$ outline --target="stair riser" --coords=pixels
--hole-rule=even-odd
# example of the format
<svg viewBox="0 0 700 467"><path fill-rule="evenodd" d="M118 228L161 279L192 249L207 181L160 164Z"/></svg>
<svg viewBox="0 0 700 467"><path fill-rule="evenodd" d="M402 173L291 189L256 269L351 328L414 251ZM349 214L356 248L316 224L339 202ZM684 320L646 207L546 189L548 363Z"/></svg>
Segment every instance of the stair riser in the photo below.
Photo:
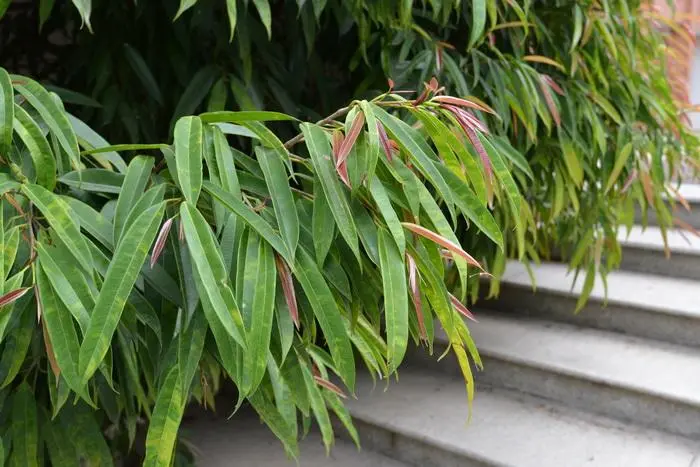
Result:
<svg viewBox="0 0 700 467"><path fill-rule="evenodd" d="M555 370L536 367L527 363L511 361L483 350L481 354L484 370L475 372L477 387L475 403L478 403L478 387L504 388L551 400L578 409L602 415L625 422L632 422L651 428L694 439L700 439L700 407L594 381L581 377L560 373ZM460 373L458 363L451 352L436 365L434 358L411 353L411 362L426 368L430 367L451 374ZM443 350L436 345L436 355Z"/></svg>
<svg viewBox="0 0 700 467"><path fill-rule="evenodd" d="M535 295L531 288L505 283L501 284L500 298L494 300L484 300L479 302L479 306L508 313L516 313L520 316L533 316L581 326L613 331L667 342L675 344L700 347L700 320L683 316L614 303L609 303L605 307L601 301L592 298L580 313L574 314L577 297L552 293L540 288Z"/></svg>
<svg viewBox="0 0 700 467"><path fill-rule="evenodd" d="M700 407L678 402L583 378L559 373L552 370L534 367L524 363L510 361L486 354L481 354L485 370L477 375L477 383L521 391L533 395L550 399L569 406L625 421L634 422L644 426L695 439L700 439Z"/></svg>
<svg viewBox="0 0 700 467"><path fill-rule="evenodd" d="M424 441L413 436L408 435L366 422L359 418L352 418L359 434L362 449L377 452L411 466L422 467L496 467L500 465L479 459L467 453L458 453ZM335 431L345 440L348 436L344 429L339 428ZM426 420L427 424L439 422L435 420Z"/></svg>
<svg viewBox="0 0 700 467"><path fill-rule="evenodd" d="M700 256L678 253L674 254L672 253L670 258L666 258L663 251L651 250L637 247L627 246L623 248L623 255L621 265L621 269L625 270L687 279L700 280Z"/></svg>
<svg viewBox="0 0 700 467"><path fill-rule="evenodd" d="M684 207L679 207L673 214L673 216L691 225L696 228L700 228L700 205L696 204L691 204L691 212L686 211ZM647 225L651 225L658 226L658 220L654 211L649 209L647 216ZM643 224L643 218L641 210L637 209L635 213L635 224Z"/></svg>

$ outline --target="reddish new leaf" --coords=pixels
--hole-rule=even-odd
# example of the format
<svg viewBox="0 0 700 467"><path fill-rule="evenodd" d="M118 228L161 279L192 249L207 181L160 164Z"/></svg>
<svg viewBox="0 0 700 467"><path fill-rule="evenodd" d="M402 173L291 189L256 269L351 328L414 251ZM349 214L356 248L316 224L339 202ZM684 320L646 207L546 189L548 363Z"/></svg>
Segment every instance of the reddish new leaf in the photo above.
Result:
<svg viewBox="0 0 700 467"><path fill-rule="evenodd" d="M44 339L45 349L47 353L47 357L52 371L57 380L61 372L60 366L58 365L48 331L46 327L45 320L42 320L42 331Z"/></svg>
<svg viewBox="0 0 700 467"><path fill-rule="evenodd" d="M450 301L456 310L461 314L472 321L478 322L472 313L467 309L465 305L461 303L458 299L451 294L449 294Z"/></svg>
<svg viewBox="0 0 700 467"><path fill-rule="evenodd" d="M551 88L558 94L563 97L565 94L561 87L548 75L544 74L540 76L542 77L542 78L548 85Z"/></svg>
<svg viewBox="0 0 700 467"><path fill-rule="evenodd" d="M393 158L392 149L391 143L384 127L381 123L377 122L377 128L380 142L383 149L388 160L391 162Z"/></svg>
<svg viewBox="0 0 700 467"><path fill-rule="evenodd" d="M544 96L546 104L557 126L560 127L561 123L561 119L559 111L555 103L552 95L551 95L549 83L541 75L540 86L541 90Z"/></svg>
<svg viewBox="0 0 700 467"><path fill-rule="evenodd" d="M439 103L444 104L448 104L460 107L472 108L473 109L493 114L496 114L495 110L491 108L478 103L468 99L455 97L451 96L435 96L432 100Z"/></svg>
<svg viewBox="0 0 700 467"><path fill-rule="evenodd" d="M26 294L30 289L30 287L23 287L25 288L20 288L9 292L1 296L0 297L0 307L8 305L14 302Z"/></svg>
<svg viewBox="0 0 700 467"><path fill-rule="evenodd" d="M483 271L483 269L478 262L458 245L442 236L426 228L419 225L407 222L401 222L402 226L407 229L444 247L451 251L452 253L464 258L467 262Z"/></svg>
<svg viewBox="0 0 700 467"><path fill-rule="evenodd" d="M340 167L346 160L364 125L365 118L363 112L358 112L351 125L345 138L340 145L336 159L336 167Z"/></svg>
<svg viewBox="0 0 700 467"><path fill-rule="evenodd" d="M334 131L332 135L331 144L333 158L337 172L342 181L349 187L351 187L347 170L347 165L345 161L338 163L341 149L343 145L345 138L340 131Z"/></svg>
<svg viewBox="0 0 700 467"><path fill-rule="evenodd" d="M646 199L650 206L653 206L654 202L653 191L651 179L647 171L641 171L640 178L642 183L643 189Z"/></svg>
<svg viewBox="0 0 700 467"><path fill-rule="evenodd" d="M168 218L163 224L158 235L154 245L150 262L150 266L152 269L157 262L165 246L169 232L172 226L173 218Z"/></svg>
<svg viewBox="0 0 700 467"><path fill-rule="evenodd" d="M622 188L621 192L623 193L627 191L633 182L637 177L637 170L636 168L632 170L632 171L626 180Z"/></svg>
<svg viewBox="0 0 700 467"><path fill-rule="evenodd" d="M417 267L415 261L411 255L407 254L406 255L409 273L409 283L412 299L416 313L421 340L427 341L427 334L425 326L419 285L419 281Z"/></svg>
<svg viewBox="0 0 700 467"><path fill-rule="evenodd" d="M316 383L325 388L331 391L343 399L347 398L343 391L336 385L329 381L324 379L317 375L314 375L314 379Z"/></svg>
<svg viewBox="0 0 700 467"><path fill-rule="evenodd" d="M469 128L473 130L477 130L485 134L489 133L488 129L483 122L482 122L469 112L462 109L456 106L446 104L442 104L441 107L447 110L453 114L463 128Z"/></svg>
<svg viewBox="0 0 700 467"><path fill-rule="evenodd" d="M275 263L278 273L287 305L292 319L297 329L299 329L298 307L295 292L292 275L288 267L284 261L279 255L275 255Z"/></svg>

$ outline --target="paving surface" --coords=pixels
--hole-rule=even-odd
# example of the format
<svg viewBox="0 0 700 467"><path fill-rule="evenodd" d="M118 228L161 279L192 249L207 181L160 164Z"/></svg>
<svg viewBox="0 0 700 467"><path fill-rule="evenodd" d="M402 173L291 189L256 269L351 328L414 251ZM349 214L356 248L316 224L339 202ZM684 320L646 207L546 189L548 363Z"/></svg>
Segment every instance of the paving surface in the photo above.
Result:
<svg viewBox="0 0 700 467"><path fill-rule="evenodd" d="M300 444L300 457L298 464L286 457L282 445L265 425L261 423L254 412L243 410L231 419L202 414L184 422L181 431L183 436L195 449L197 464L206 467L292 467L296 465L307 467L407 467L405 464L370 451L359 451L355 445L343 440L337 440L328 456L319 436L314 430Z"/></svg>
<svg viewBox="0 0 700 467"><path fill-rule="evenodd" d="M684 314L694 317L700 317L700 301L697 297L700 293L700 282L688 279L650 275L642 273L625 271L614 271L608 274L607 303L622 303L636 306L640 308L664 311L675 314ZM538 265L531 264L535 279L537 289L565 295L578 295L583 285L583 275L572 288L574 272L567 274L567 266L563 264L544 262ZM532 289L532 282L525 266L518 261L508 261L503 281ZM601 280L598 277L591 293L591 299L605 299L605 289Z"/></svg>
<svg viewBox="0 0 700 467"><path fill-rule="evenodd" d="M563 409L532 398L519 399L510 392L479 390L475 399L471 422L467 421L468 409L463 381L458 376L432 375L422 370L406 369L400 373L400 384L391 384L385 392L383 384L374 388L369 378L360 379L358 387L359 400L350 402L351 410L359 420L375 424L409 438L460 454L466 459L478 460L493 465L532 467L618 466L653 467L688 467L696 454L690 443L653 431L637 429L579 412Z"/></svg>

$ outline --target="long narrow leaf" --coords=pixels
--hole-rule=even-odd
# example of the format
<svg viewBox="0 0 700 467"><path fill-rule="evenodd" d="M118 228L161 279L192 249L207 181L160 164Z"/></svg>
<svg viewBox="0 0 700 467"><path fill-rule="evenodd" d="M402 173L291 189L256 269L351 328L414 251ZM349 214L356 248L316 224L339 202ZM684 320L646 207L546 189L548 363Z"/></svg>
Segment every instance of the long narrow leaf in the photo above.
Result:
<svg viewBox="0 0 700 467"><path fill-rule="evenodd" d="M388 356L390 371L396 371L405 354L408 340L408 293L403 256L399 251L394 242L383 229L379 229L379 236L378 240L380 263L382 277L384 301L384 310L387 336Z"/></svg>
<svg viewBox="0 0 700 467"><path fill-rule="evenodd" d="M126 232L116 251L107 271L91 317L90 323L80 348L80 372L84 383L92 376L107 352L123 310L127 298L147 257L161 221L165 207L165 203L160 203L143 212Z"/></svg>

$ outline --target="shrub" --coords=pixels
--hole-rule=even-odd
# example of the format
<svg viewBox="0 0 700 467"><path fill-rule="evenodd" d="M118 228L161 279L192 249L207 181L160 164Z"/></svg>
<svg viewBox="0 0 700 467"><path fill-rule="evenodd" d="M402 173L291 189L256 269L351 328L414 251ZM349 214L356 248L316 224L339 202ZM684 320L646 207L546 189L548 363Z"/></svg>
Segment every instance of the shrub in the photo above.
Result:
<svg viewBox="0 0 700 467"><path fill-rule="evenodd" d="M30 78L0 72L3 155L1 228L3 251L0 373L4 400L3 445L15 464L34 465L46 449L52 464L75 464L77 455L92 463L110 464L112 456L129 454L140 423L149 418L144 461L150 465L169 465L185 404L192 398L210 406L222 379L232 379L238 392L238 405L247 400L281 440L289 454L296 455L297 418L315 417L328 446L333 439L327 411L331 409L357 438L340 398L354 389L357 355L373 375L386 377L395 372L404 356L410 336L430 347L436 322L447 332L466 380L469 400L474 389L469 361L481 363L462 316L471 313L445 286L444 277L453 267L465 286L482 268L460 245L452 229L459 217L503 247L502 231L489 211L457 174L440 162L431 146L453 146L465 164L477 165L477 158L464 148L466 139L480 133L480 122L469 111L479 104L442 95L433 80L420 103L388 92L370 101L356 101L318 124L300 123L301 134L283 144L264 122L290 121L288 115L264 111L212 112L178 119L172 144L110 146L84 123L64 111L60 100ZM502 159L494 171L515 207L521 200ZM228 134L256 141L249 155L229 146ZM410 117L436 130L427 137L404 122ZM158 150L159 156L136 155L126 164L120 153ZM473 122L465 134L454 116Z"/></svg>
<svg viewBox="0 0 700 467"><path fill-rule="evenodd" d="M590 287L596 272L604 275L619 264L621 252L617 237L620 226L631 225L636 207L656 210L664 230L674 223L667 201L677 197L670 181L683 165L695 172L698 140L683 124L683 109L672 99L662 27L674 29L681 39L692 40L684 29L636 0L593 2L587 0L468 2L321 1L264 0L249 2L219 1L113 3L95 2L91 12L57 2L51 14L30 5L12 8L13 23L0 30L8 45L0 54L0 61L28 69L33 74L89 96L61 92L65 99L82 104L78 115L113 141L155 141L169 138L175 121L184 114L228 108L277 110L305 120L317 120L356 98L370 99L384 91L389 76L400 90L417 89L435 75L448 94L479 99L496 110L496 116L477 112L495 138L495 151L505 139L513 146L514 180L527 201L515 215L504 201L495 206L494 215L504 227L505 255L499 255L493 244L469 233L459 237L498 278L506 256L535 261L551 257L554 246L574 269L584 269ZM10 47L22 32L36 30L37 21L44 25L37 39L64 36L64 41L46 41L52 60L34 61L25 47ZM487 189L491 177L473 187L480 199L506 197L496 186L492 195ZM443 148L436 148L446 162L457 157ZM292 127L281 127L281 135L292 137ZM91 25L94 33L77 27L83 22ZM472 297L477 295L479 282L473 280ZM492 281L491 295L498 292L498 281Z"/></svg>
<svg viewBox="0 0 700 467"><path fill-rule="evenodd" d="M352 391L358 357L374 376L394 373L411 338L431 350L434 324L444 327L460 362L471 400L473 383L468 360L480 362L464 321L466 295L478 295L481 266L498 278L508 257L537 261L557 247L573 268L586 270L583 304L597 272L604 275L619 263L618 229L633 220L635 205L655 209L664 229L671 225L672 175L684 164L697 164L697 139L684 127L680 108L671 98L657 16L634 0L596 3L581 0L482 2L394 2L257 0L250 2L172 2L75 2L12 4L0 26L1 64L50 83L45 88L25 76L3 76L0 130L3 256L0 324L2 399L0 426L4 450L18 463L74 461L79 455L95 464L126 456L162 465L181 452L174 428L190 398L209 406L223 379L234 381L239 403L250 403L293 455L296 451L296 419L316 419L327 444L331 439L328 411L334 412L356 438L340 394ZM41 50L11 45L33 33L46 42ZM144 453L134 447L140 425L149 420ZM74 443L57 443L58 430L68 430Z"/></svg>

